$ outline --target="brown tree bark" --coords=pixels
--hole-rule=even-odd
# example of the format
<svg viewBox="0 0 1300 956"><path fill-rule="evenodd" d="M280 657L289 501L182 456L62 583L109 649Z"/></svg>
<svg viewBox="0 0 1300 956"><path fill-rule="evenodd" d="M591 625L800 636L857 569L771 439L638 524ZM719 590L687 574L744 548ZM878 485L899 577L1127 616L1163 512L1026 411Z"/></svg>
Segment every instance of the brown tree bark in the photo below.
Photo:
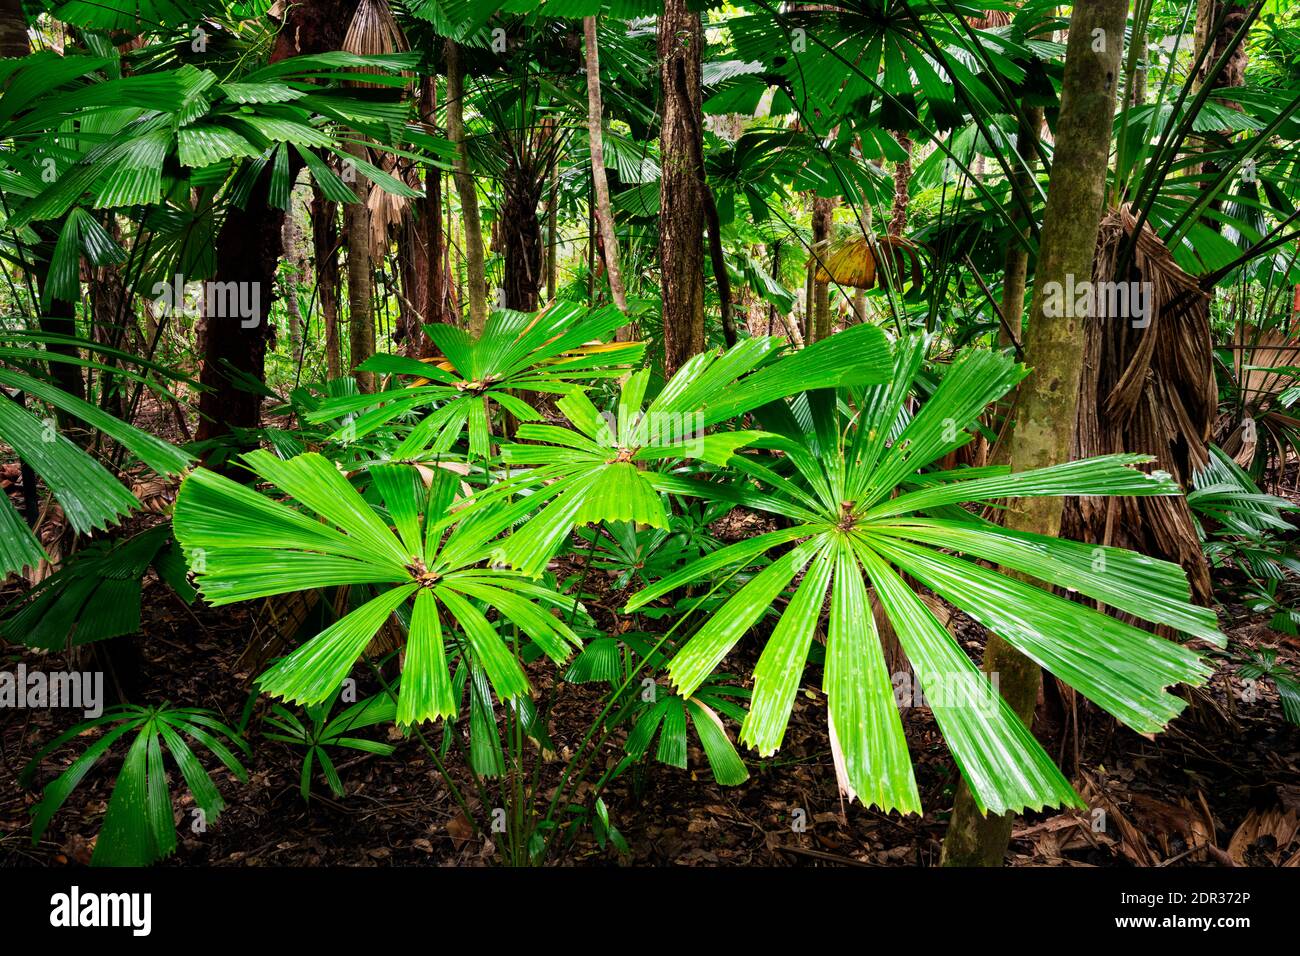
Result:
<svg viewBox="0 0 1300 956"><path fill-rule="evenodd" d="M286 281L284 293L290 324L291 353L295 363L302 362L304 343L304 324L297 293L298 284L306 278L307 261L299 247L301 239L299 226L293 210L292 197L290 209L284 218L282 230L282 242L285 256L294 267L293 272Z"/></svg>
<svg viewBox="0 0 1300 956"><path fill-rule="evenodd" d="M1207 44L1211 44L1211 48L1197 72L1196 86L1202 85L1214 65L1229 47L1234 36L1240 30L1248 15L1249 4L1230 2L1223 0L1198 0L1194 33L1194 61ZM1233 88L1242 86L1248 59L1247 47L1242 43L1234 49L1225 66L1216 79L1215 87ZM1216 31L1216 21L1219 25Z"/></svg>
<svg viewBox="0 0 1300 956"><path fill-rule="evenodd" d="M37 303L38 315L37 321L41 332L71 337L77 335L75 303L55 298L50 299L48 306L44 305L48 263L43 263L37 275L37 289L41 302ZM85 386L80 367L70 362L60 361L49 361L49 373L60 389L78 398L85 398ZM50 343L45 346L48 352L75 358L80 358L80 350L74 346ZM61 423L74 421L60 412L57 417ZM51 248L54 239L50 236Z"/></svg>
<svg viewBox="0 0 1300 956"><path fill-rule="evenodd" d="M339 237L337 204L325 198L318 188L313 186L311 216L313 235L313 257L315 262L319 305L323 321L327 372L329 379L339 378L342 374L338 324L340 294Z"/></svg>
<svg viewBox="0 0 1300 956"><path fill-rule="evenodd" d="M31 51L26 19L23 9L22 0L0 0L0 58L20 58L25 56Z"/></svg>
<svg viewBox="0 0 1300 956"><path fill-rule="evenodd" d="M375 354L375 324L373 291L374 269L371 230L371 217L368 204L371 185L368 179L357 171L352 185L357 201L343 204L344 236L347 248L347 273L349 316L349 365L361 391L366 394L374 390L375 382L373 373L356 370L358 366ZM347 149L349 154L365 159L365 147L356 143L349 143Z"/></svg>
<svg viewBox="0 0 1300 956"><path fill-rule="evenodd" d="M426 269L425 322L430 323L444 323L448 321L448 292L449 277L445 264L445 243L442 214L442 170L431 165L425 172L425 193L419 208L422 231L425 238ZM431 77L426 80L422 96L422 115L427 125L436 126L437 96L437 77ZM426 335L422 335L420 353L423 357L433 353L432 343Z"/></svg>
<svg viewBox="0 0 1300 956"><path fill-rule="evenodd" d="M557 296L558 276L558 169L553 169L551 173L547 209L546 293L548 302L554 302Z"/></svg>
<svg viewBox="0 0 1300 956"><path fill-rule="evenodd" d="M627 305L621 274L618 248L603 150L603 113L601 96L599 54L596 16L584 17L585 64L588 98L588 130L591 158L593 183L596 199L596 215L599 224L608 281L615 305L621 312L626 313Z"/></svg>
<svg viewBox="0 0 1300 956"><path fill-rule="evenodd" d="M815 196L813 200L812 221L812 239L814 252L811 265L813 270L812 293L807 340L809 344L829 337L831 333L830 282L816 279L818 261L826 259L833 232L834 211L838 203L838 198Z"/></svg>
<svg viewBox="0 0 1300 956"><path fill-rule="evenodd" d="M542 278L542 231L537 211L540 200L540 185L523 175L516 175L505 182L503 199L499 213L502 225L501 236L504 252L504 303L507 308L527 312L537 311L539 286Z"/></svg>
<svg viewBox="0 0 1300 956"><path fill-rule="evenodd" d="M1249 12L1248 5L1220 0L1198 0L1195 25L1193 63L1208 46L1209 48L1197 72L1194 85L1198 88L1204 85L1212 68L1230 47L1235 36L1246 21ZM1214 89L1229 89L1243 86L1248 59L1246 43L1244 39L1233 49L1223 68L1213 80ZM1207 185L1218 176L1220 169L1217 163L1210 161L1202 164L1202 172ZM1217 233L1223 225L1216 217L1204 216L1202 222ZM1205 138L1197 137L1193 142L1199 141L1207 148L1212 148ZM1221 202L1215 198L1210 207L1217 211L1221 206ZM1241 108L1235 103L1229 103L1235 108Z"/></svg>
<svg viewBox="0 0 1300 956"><path fill-rule="evenodd" d="M245 434L233 439L239 429L255 429L260 423L261 398L235 387L236 378L227 369L264 381L265 348L270 338L269 316L275 273L283 248L281 231L285 212L268 204L268 173L256 184L244 209L230 208L216 239L216 283L233 283L258 290L255 324L248 328L241 320L205 314L199 324L200 382L209 388L199 395L200 422L195 440L234 444L236 450L253 446L253 440ZM273 63L300 54L326 52L339 49L355 8L355 0L313 0L289 6L269 60ZM225 468L218 445L205 454L205 461L235 475L247 475L245 469ZM295 178L303 161L291 150L289 176Z"/></svg>
<svg viewBox="0 0 1300 956"><path fill-rule="evenodd" d="M704 37L700 15L688 9L687 0L665 0L664 11L659 20L658 49L662 94L660 211L659 216L659 254L661 275L664 372L668 378L688 359L705 348L703 265L703 182L696 169L696 156L700 152L701 60Z"/></svg>
<svg viewBox="0 0 1300 956"><path fill-rule="evenodd" d="M265 351L272 334L269 318L275 273L283 249L282 230L284 211L269 206L269 177L262 177L251 192L246 208L230 208L217 238L215 284L235 283L240 290L252 290L249 300L258 304L254 315L246 318L205 313L198 323L197 346L202 358L199 381L207 390L200 393L199 406L200 417L196 440L220 442L204 454L204 465L235 475L243 471L222 457L223 446L230 445L236 451L255 447L255 439L236 431L259 426L262 395L238 386L241 375L264 382ZM218 297L205 295L205 300Z"/></svg>
<svg viewBox="0 0 1300 956"><path fill-rule="evenodd" d="M893 174L894 188L894 196L891 211L891 217L887 226L887 234L893 236L901 236L906 232L910 199L910 183L912 175L912 164L911 159L912 141L905 133L894 133L895 139L907 155L907 159L896 162Z"/></svg>

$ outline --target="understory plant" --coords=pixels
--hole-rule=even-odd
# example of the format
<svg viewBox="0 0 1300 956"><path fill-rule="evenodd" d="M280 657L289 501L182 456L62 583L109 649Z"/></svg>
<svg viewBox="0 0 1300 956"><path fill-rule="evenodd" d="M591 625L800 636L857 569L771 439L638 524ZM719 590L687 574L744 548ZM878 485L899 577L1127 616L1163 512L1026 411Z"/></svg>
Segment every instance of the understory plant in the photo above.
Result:
<svg viewBox="0 0 1300 956"><path fill-rule="evenodd" d="M176 849L176 822L164 753L170 755L194 802L192 829L199 833L215 822L227 804L190 743L206 750L241 782L247 782L247 774L236 753L249 751L245 742L214 713L206 709L178 707L166 702L159 705L118 705L69 729L48 743L24 768L19 781L30 787L43 761L73 741L98 731L98 735L60 775L44 787L42 797L33 809L32 838L34 844L42 838L51 820L93 768L108 755L117 740L131 740L122 760L90 862L98 866L144 866L171 855Z"/></svg>
<svg viewBox="0 0 1300 956"><path fill-rule="evenodd" d="M331 717L334 701L309 706L301 716L281 704L275 703L263 720L272 729L263 731L263 738L304 749L300 780L300 793L305 802L310 800L314 768L319 765L321 774L335 797L344 797L345 789L331 751L348 750L388 757L393 753L394 745L357 736L359 731L378 725L392 723L395 717L395 706L388 694L379 694L350 705Z"/></svg>
<svg viewBox="0 0 1300 956"><path fill-rule="evenodd" d="M921 812L920 802L868 595L874 592L926 694L949 747L982 812L1000 813L1050 805L1083 805L1067 780L909 583L909 576L1012 643L1016 648L1141 734L1158 732L1186 703L1165 689L1175 683L1202 683L1212 670L1189 646L1156 636L1043 587L975 563L984 560L1102 602L1119 611L1221 645L1214 612L1193 605L1182 569L1131 552L1004 530L960 506L1044 495L1173 495L1180 491L1167 475L1138 471L1142 456L1116 455L1011 474L1004 468L925 471L935 462L972 439L977 416L1021 380L1028 371L999 353L971 350L954 362L929 400L908 416L909 387L924 357L925 341L917 337L897 345L893 379L840 402L833 393L809 394L803 411L761 443L777 455L736 455L727 465L751 476L759 490L745 495L747 507L782 515L789 526L726 547L635 595L625 608L632 612L679 587L764 558L770 562L681 646L666 668L675 688L689 698L773 602L802 574L755 667L753 695L740 738L766 756L780 746L811 644L824 625L829 735L844 790L882 809Z"/></svg>
<svg viewBox="0 0 1300 956"><path fill-rule="evenodd" d="M644 370L627 376L609 410L577 382L555 386L565 425L524 421L494 458L491 446L466 434L491 407L477 403L462 418L463 389L444 381L439 396L414 385L415 401L435 404L383 461L336 463L315 452L284 459L256 450L242 459L269 494L198 468L185 478L173 525L206 600L219 605L310 588L351 588L353 608L257 678L262 691L313 708L332 698L379 633L396 628L403 646L393 717L440 760L468 737L467 768L485 821L510 862L540 862L589 825L602 843L616 833L604 797L609 782L652 752L660 763L687 767L689 740L697 740L718 783L740 783L748 773L729 736L727 720L740 723L740 740L766 757L778 750L815 641L823 640L828 736L843 791L885 811L920 812L921 805L872 606L887 618L921 684L953 757L984 812L1082 804L1068 781L921 597L923 587L963 610L1135 731L1156 733L1185 706L1167 687L1204 682L1211 670L1194 648L1119 620L1098 605L1211 644L1223 643L1213 611L1192 605L1182 569L1131 552L1004 530L980 513L1010 499L1049 495L1174 495L1180 490L1165 473L1141 471L1143 456L1115 455L1014 474L1001 467L944 469L936 464L970 441L986 408L1020 382L1027 370L1000 353L972 348L918 388L928 340L916 335L889 346L878 330L862 325L789 355L777 340L748 338L726 352L697 355L655 394ZM609 683L601 710L561 764L550 736L551 713L564 685L553 679L540 691L529 675L541 659L565 665L564 680ZM726 545L690 522L689 548L665 549L683 500L716 517L736 507L771 518L764 532ZM714 675L731 649L752 632L764 643L749 689ZM596 627L594 573L611 576L627 619L613 629ZM441 456L478 461L474 475L406 459L415 433L431 434ZM406 399L392 392L344 399L362 431ZM419 727L428 720L443 724L443 745L435 749ZM627 756L611 765L596 759L615 740Z"/></svg>

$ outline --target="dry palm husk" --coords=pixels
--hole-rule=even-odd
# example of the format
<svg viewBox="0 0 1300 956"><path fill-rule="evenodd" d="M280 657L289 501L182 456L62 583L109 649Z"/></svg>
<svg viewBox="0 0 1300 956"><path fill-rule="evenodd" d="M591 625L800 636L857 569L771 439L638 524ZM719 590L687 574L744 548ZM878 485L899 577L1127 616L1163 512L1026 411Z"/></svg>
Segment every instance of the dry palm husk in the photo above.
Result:
<svg viewBox="0 0 1300 956"><path fill-rule="evenodd" d="M1130 208L1109 211L1101 223L1093 280L1151 283L1149 326L1136 329L1128 318L1090 317L1087 322L1075 449L1077 458L1124 452L1154 455L1153 468L1167 471L1186 489L1195 472L1208 462L1207 442L1218 406L1213 368L1208 294L1174 260L1164 243L1148 225L1142 229L1128 274L1116 277L1119 255L1137 225ZM1187 573L1195 599L1208 603L1211 593L1210 577L1187 501L1180 497L1114 498L1087 497L1067 500L1062 530L1065 537L1131 549L1180 564Z"/></svg>

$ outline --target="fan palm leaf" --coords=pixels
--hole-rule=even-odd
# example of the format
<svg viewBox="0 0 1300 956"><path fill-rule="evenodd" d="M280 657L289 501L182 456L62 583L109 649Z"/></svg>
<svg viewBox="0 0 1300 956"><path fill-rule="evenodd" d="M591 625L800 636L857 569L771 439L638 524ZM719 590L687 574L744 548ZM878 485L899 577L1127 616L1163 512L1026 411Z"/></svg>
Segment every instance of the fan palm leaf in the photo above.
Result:
<svg viewBox="0 0 1300 956"><path fill-rule="evenodd" d="M994 813L1081 802L1041 747L903 576L921 582L1140 733L1159 731L1186 703L1165 690L1171 684L1204 682L1211 670L1193 650L1056 595L1041 585L1062 587L1206 641L1222 642L1213 612L1190 604L1186 578L1177 566L1116 549L1100 548L996 528L954 505L1042 495L1173 495L1179 491L1166 475L1138 472L1141 456L1112 456L1012 474L997 468L920 476L917 472L966 442L983 407L1019 382L1026 370L998 353L971 351L953 364L932 396L893 439L889 439L925 350L918 338L898 345L895 380L862 394L854 419L845 426L832 402L814 401L810 428L765 442L782 453L782 465L738 455L731 462L767 488L750 506L788 516L794 526L721 549L631 598L629 612L723 567L747 566L767 555L771 560L685 643L667 669L678 692L689 697L782 592L795 588L755 667L753 700L740 739L766 756L780 746L812 641L824 625L827 644L824 677L831 738L847 792L884 809L920 812L919 798L868 596L872 587L924 690L950 749L981 810ZM969 557L1024 571L1041 586L988 569Z"/></svg>
<svg viewBox="0 0 1300 956"><path fill-rule="evenodd" d="M562 605L560 596L517 572L489 565L497 560L495 537L519 516L511 509L486 509L473 502L459 501L460 477L441 469L431 469L427 488L415 467L397 464L372 467L369 473L382 508L363 497L331 462L313 452L285 461L259 450L243 458L252 471L297 502L297 509L202 468L193 471L180 486L173 525L204 597L215 606L315 587L368 586L376 594L261 675L258 686L273 696L309 705L331 698L389 616L412 601L397 718L403 725L457 714L445 646L447 640L457 641L480 667L503 700L529 692L529 681L497 628L504 622L518 629L558 663L565 661L578 640L568 626L548 610ZM496 609L497 622L490 621L484 607Z"/></svg>

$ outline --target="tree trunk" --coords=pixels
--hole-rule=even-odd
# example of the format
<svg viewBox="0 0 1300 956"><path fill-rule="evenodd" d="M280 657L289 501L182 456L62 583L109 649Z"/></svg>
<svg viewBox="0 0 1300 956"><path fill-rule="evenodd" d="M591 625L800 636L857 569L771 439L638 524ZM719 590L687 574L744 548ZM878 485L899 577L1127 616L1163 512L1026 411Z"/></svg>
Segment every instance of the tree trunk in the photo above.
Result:
<svg viewBox="0 0 1300 956"><path fill-rule="evenodd" d="M270 337L269 315L276 268L283 249L281 230L285 211L269 206L269 169L255 186L244 209L231 208L216 239L216 283L231 283L253 296L255 314L244 321L205 314L199 325L200 381L210 389L200 394L197 441L224 440L205 453L205 463L228 470L234 476L247 477L246 469L224 468L222 444L233 444L236 450L254 447L255 441L247 432L227 443L241 429L255 429L260 423L261 397L236 388L227 367L264 382L265 347ZM327 52L339 49L355 8L355 0L314 0L289 6L268 62L275 63L295 55ZM291 150L289 162L289 181L295 178L304 161Z"/></svg>
<svg viewBox="0 0 1300 956"><path fill-rule="evenodd" d="M813 270L812 297L807 339L809 344L829 337L831 333L830 281L819 281L816 276L819 261L824 261L827 257L833 230L834 211L838 203L838 198L813 196L812 229L813 256L809 267Z"/></svg>
<svg viewBox="0 0 1300 956"><path fill-rule="evenodd" d="M551 174L547 210L546 293L548 302L554 302L557 295L558 269L558 243L557 239L558 213L558 169L553 167Z"/></svg>
<svg viewBox="0 0 1300 956"><path fill-rule="evenodd" d="M338 379L342 374L338 324L339 308L340 274L338 257L339 235L337 216L337 204L328 200L314 184L311 215L313 235L313 257L315 262L319 303L323 321L328 379Z"/></svg>
<svg viewBox="0 0 1300 956"><path fill-rule="evenodd" d="M1034 369L1021 392L1016 423L1010 441L1011 470L1020 471L1069 461L1076 424L1086 317L1047 317L1044 312L1045 288L1049 283L1090 279L1102 213L1118 75L1128 8L1128 0L1100 0L1072 7L1055 151L1025 346L1026 360ZM1002 865L1015 815L981 815L965 783L959 787L941 858L943 866ZM999 690L1022 721L1031 724L1041 682L1041 668L996 635L990 633L984 656L984 670L999 673ZM1005 520L1009 528L1055 536L1060 528L1063 498L1035 498L1011 502Z"/></svg>
<svg viewBox="0 0 1300 956"><path fill-rule="evenodd" d="M449 39L444 47L448 81L447 102L447 121L448 137L456 147L454 181L460 198L464 240L463 247L466 263L471 335L477 337L482 333L487 317L483 243L476 185L470 172L463 120L464 83L458 44Z"/></svg>
<svg viewBox="0 0 1300 956"><path fill-rule="evenodd" d="M621 276L617 239L604 160L603 137L603 114L601 98L599 57L596 16L584 17L585 59L588 99L588 126L593 182L596 200L596 211L603 247L607 276L613 300L620 312L627 313L627 303Z"/></svg>
<svg viewBox="0 0 1300 956"><path fill-rule="evenodd" d="M894 195L891 212L891 217L887 226L887 233L891 236L902 236L906 231L910 198L910 183L912 175L912 165L911 161L912 141L905 133L894 133L895 138L899 145L907 154L907 158L895 164L893 179L894 183Z"/></svg>
<svg viewBox="0 0 1300 956"><path fill-rule="evenodd" d="M504 303L507 308L527 312L537 311L538 293L541 277L542 230L537 213L540 196L539 185L517 172L506 184L500 212L501 234L504 247Z"/></svg>
<svg viewBox="0 0 1300 956"><path fill-rule="evenodd" d="M703 267L703 182L695 167L701 131L701 56L704 38L700 15L688 9L687 0L666 0L659 22L658 45L662 89L661 166L659 237L665 377L670 377L692 356L705 350Z"/></svg>
<svg viewBox="0 0 1300 956"><path fill-rule="evenodd" d="M1194 86L1198 88L1204 84L1212 68L1229 47L1248 16L1248 5L1217 0L1198 0L1195 28L1194 64L1208 44L1209 49L1196 75ZM1215 89L1235 88L1243 86L1248 54L1244 36L1212 83ZM1211 160L1202 164L1202 173L1207 187L1221 172L1218 164ZM1201 218L1202 223L1216 232L1221 231L1222 225L1218 218L1206 215ZM1213 149L1213 144L1200 136L1191 140L1206 149ZM1216 198L1209 207L1216 211L1221 208L1222 202ZM1237 103L1229 103L1233 108L1241 109Z"/></svg>
<svg viewBox="0 0 1300 956"><path fill-rule="evenodd" d="M293 210L292 193L290 209L284 218L282 230L282 243L285 256L293 267L285 283L284 293L290 326L290 336L291 354L295 364L300 363L303 357L303 320L297 294L298 286L305 276L306 260L300 253L300 231Z"/></svg>
<svg viewBox="0 0 1300 956"><path fill-rule="evenodd" d="M347 261L350 349L349 364L361 392L366 393L374 391L375 382L373 373L357 371L357 367L375 353L375 329L371 227L371 219L368 204L370 184L366 177L357 172L353 186L356 201L344 205L343 213L347 250ZM347 148L348 154L365 159L365 147L356 143L349 143Z"/></svg>
<svg viewBox="0 0 1300 956"><path fill-rule="evenodd" d="M1007 347L1022 337L1022 319L1027 278L1028 251L1024 245L1013 240L1008 243L1005 262L1002 298L1000 308L1006 324L999 329L999 344ZM1037 148L1043 117L1043 108L1025 106L1023 115L1018 122L1017 141L1017 153L1025 168L1016 167L1014 180L1021 193L1032 189L1036 174ZM1028 227L1023 212L1017 209L1014 217L1022 235L1027 235Z"/></svg>
<svg viewBox="0 0 1300 956"><path fill-rule="evenodd" d="M26 56L30 51L30 45L26 19L23 9L22 0L0 0L0 57L7 59L14 59Z"/></svg>
<svg viewBox="0 0 1300 956"><path fill-rule="evenodd" d="M1229 47L1234 36L1241 28L1249 12L1249 4L1226 2L1222 0L1198 0L1194 33L1195 42L1193 62L1207 44L1212 43L1210 51L1202 62L1197 74L1195 86L1199 87L1203 84L1213 66ZM1215 82L1215 88L1235 88L1243 85L1248 56L1244 41L1236 47ZM1215 23L1221 19L1221 24L1215 32Z"/></svg>
<svg viewBox="0 0 1300 956"><path fill-rule="evenodd" d="M198 325L198 350L203 357L198 381L208 389L199 394L200 420L195 440L219 442L204 454L204 465L234 475L245 470L232 466L223 453L228 449L236 452L257 447L255 438L240 431L255 429L260 423L261 395L239 386L240 375L264 382L265 349L272 335L269 316L276 269L282 252L284 211L269 206L269 176L262 176L243 209L231 206L216 240L216 275L209 288L237 288L243 298L257 306L250 317L205 312ZM205 302L216 302L220 296L205 293Z"/></svg>
<svg viewBox="0 0 1300 956"><path fill-rule="evenodd" d="M394 341L401 344L403 355L416 356L421 354L424 337L422 325L429 313L429 263L427 229L423 208L425 201L421 196L403 211L397 237L397 261L401 287L398 303L398 325L393 334Z"/></svg>
<svg viewBox="0 0 1300 956"><path fill-rule="evenodd" d="M75 314L75 303L55 298L50 300L48 308L38 303L38 325L42 333L74 337L77 333ZM60 389L78 398L85 398L85 387L80 367L70 362L62 361L50 361L48 365L51 376ZM75 358L80 358L80 351L74 346L58 344L46 344L47 352ZM37 276L38 294L42 303L45 299L45 286L47 278L48 261L43 264ZM76 422L61 412L56 416L61 424Z"/></svg>
<svg viewBox="0 0 1300 956"><path fill-rule="evenodd" d="M424 318L427 323L445 323L449 320L447 295L449 281L444 250L445 243L442 214L442 170L431 164L425 171L425 195L419 206L425 241L427 291L425 297L427 308ZM436 127L437 95L437 77L429 77L425 83L422 101L422 112L425 123ZM432 341L422 333L420 356L427 356L433 353Z"/></svg>

